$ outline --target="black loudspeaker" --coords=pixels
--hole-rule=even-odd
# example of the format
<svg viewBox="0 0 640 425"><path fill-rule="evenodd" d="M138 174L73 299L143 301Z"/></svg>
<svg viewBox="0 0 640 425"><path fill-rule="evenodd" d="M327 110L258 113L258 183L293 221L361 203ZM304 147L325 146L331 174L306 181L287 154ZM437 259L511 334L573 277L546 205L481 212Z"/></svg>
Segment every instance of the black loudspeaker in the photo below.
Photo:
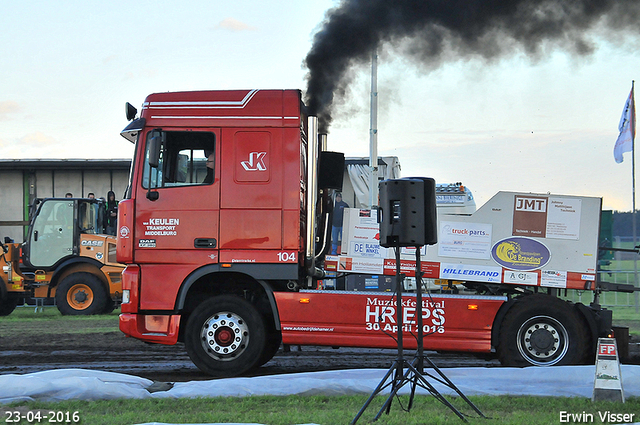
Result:
<svg viewBox="0 0 640 425"><path fill-rule="evenodd" d="M431 178L405 178L403 179L385 180L379 183L380 208L378 212L378 221L380 225L380 245L384 247L434 245L437 241L437 225L435 191L435 180Z"/></svg>
<svg viewBox="0 0 640 425"><path fill-rule="evenodd" d="M331 189L342 190L345 165L344 153L325 151L320 152L318 170L318 187L322 189Z"/></svg>

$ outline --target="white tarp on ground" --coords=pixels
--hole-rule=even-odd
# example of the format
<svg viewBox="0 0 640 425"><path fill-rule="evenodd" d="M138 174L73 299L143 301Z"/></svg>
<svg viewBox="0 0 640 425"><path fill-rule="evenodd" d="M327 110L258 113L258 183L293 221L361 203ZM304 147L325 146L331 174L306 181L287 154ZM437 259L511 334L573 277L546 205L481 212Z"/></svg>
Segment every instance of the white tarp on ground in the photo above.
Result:
<svg viewBox="0 0 640 425"><path fill-rule="evenodd" d="M0 375L0 404L21 401L57 401L73 399L90 400L126 398L142 399L147 398L212 397L234 397L268 395L328 395L371 394L388 371L379 369L366 369L317 372L246 378L232 378L176 383L170 390L151 393L146 389L154 383L147 379L123 374L79 369L61 369L22 375ZM547 368L460 368L442 369L443 373L466 395L528 395L539 396L592 397L595 372L595 366L564 366ZM625 396L640 396L640 366L622 365L623 387ZM456 394L451 390L428 377L429 382L442 394ZM409 390L407 385L400 393L406 394ZM170 425L154 423L140 425Z"/></svg>
<svg viewBox="0 0 640 425"><path fill-rule="evenodd" d="M245 378L213 379L208 381L178 382L170 390L151 393L146 390L153 382L147 379L123 374L79 369L62 369L19 375L0 375L0 403L37 400L44 401L56 401L72 399L90 400L124 398L161 398L278 395L326 395L371 394L385 374L387 370L375 369L363 369L305 373ZM595 366L562 366L547 368L458 368L442 369L448 378L466 395L499 395L503 394L543 396L592 397ZM640 396L640 366L622 365L623 390L626 396ZM455 393L432 379L428 379L443 395ZM408 393L408 386L403 389L403 393Z"/></svg>

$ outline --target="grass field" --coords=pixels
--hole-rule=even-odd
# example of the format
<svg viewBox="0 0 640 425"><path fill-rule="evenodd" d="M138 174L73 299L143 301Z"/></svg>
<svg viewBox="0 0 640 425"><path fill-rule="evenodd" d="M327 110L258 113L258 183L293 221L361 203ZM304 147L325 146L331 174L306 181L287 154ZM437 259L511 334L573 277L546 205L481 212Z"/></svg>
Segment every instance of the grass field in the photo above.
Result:
<svg viewBox="0 0 640 425"><path fill-rule="evenodd" d="M44 319L51 320L62 321L66 323L74 323L76 322L88 324L94 322L100 322L106 318L112 318L115 324L113 329L117 330L118 317L120 313L120 308L116 309L112 313L105 315L73 316L63 316L55 306L46 306L37 312L33 306L27 306L23 307L17 307L9 316L0 317L0 323L9 322L26 322L40 321ZM92 329L91 326L87 326L85 332L97 332Z"/></svg>
<svg viewBox="0 0 640 425"><path fill-rule="evenodd" d="M23 413L40 411L44 417L51 412L76 413L80 424L101 425L126 425L152 422L171 423L256 423L274 425L287 425L312 423L324 425L349 424L364 404L368 395L354 396L311 396L222 398L124 400L94 401L71 401L56 403L32 403L4 406L0 410L8 411L17 410ZM582 418L593 418L592 423L608 423L599 419L608 412L618 415L628 414L626 423L640 418L640 398L629 398L625 404L606 402L593 402L585 398L517 397L498 397L480 396L469 398L489 419L483 419L460 399L454 400L454 405L467 416L469 423L490 425L499 424L546 425L561 423L561 415L575 414ZM432 397L417 396L410 412L403 411L408 402L408 395L393 402L389 416L384 412L376 424L391 425L458 424L463 423L452 411ZM387 397L379 396L372 402L359 420L359 424L370 424ZM1 418L8 418L5 412ZM29 424L23 420L20 424Z"/></svg>
<svg viewBox="0 0 640 425"><path fill-rule="evenodd" d="M119 332L118 320L119 308L108 315L78 316L63 316L55 306L45 306L42 311L36 313L34 307L20 307L8 316L0 317L0 335L5 336L12 336L21 335L27 338L37 338L41 332L54 332L59 328L64 334L85 334L115 332ZM46 322L44 330L42 324Z"/></svg>

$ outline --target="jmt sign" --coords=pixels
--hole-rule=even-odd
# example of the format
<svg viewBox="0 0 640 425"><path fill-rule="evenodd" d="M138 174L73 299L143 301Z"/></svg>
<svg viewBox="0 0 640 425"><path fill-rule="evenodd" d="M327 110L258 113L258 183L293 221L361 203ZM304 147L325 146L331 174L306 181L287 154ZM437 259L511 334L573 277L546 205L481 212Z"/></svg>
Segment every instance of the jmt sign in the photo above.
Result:
<svg viewBox="0 0 640 425"><path fill-rule="evenodd" d="M546 212L547 208L547 198L542 198L516 197L516 201L515 210L518 211L544 212Z"/></svg>
<svg viewBox="0 0 640 425"><path fill-rule="evenodd" d="M548 197L518 196L517 194L514 199L513 228L512 236L537 237L542 238L546 238L546 231L548 206L549 202Z"/></svg>

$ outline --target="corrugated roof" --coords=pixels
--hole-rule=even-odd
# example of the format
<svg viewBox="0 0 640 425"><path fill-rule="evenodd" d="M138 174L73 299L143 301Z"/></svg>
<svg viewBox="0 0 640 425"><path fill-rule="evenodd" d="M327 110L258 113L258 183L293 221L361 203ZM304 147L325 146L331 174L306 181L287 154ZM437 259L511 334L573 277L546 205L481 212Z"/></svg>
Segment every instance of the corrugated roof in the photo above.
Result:
<svg viewBox="0 0 640 425"><path fill-rule="evenodd" d="M7 170L17 170L44 169L65 170L96 169L130 169L131 159L50 159L0 159L0 171Z"/></svg>

